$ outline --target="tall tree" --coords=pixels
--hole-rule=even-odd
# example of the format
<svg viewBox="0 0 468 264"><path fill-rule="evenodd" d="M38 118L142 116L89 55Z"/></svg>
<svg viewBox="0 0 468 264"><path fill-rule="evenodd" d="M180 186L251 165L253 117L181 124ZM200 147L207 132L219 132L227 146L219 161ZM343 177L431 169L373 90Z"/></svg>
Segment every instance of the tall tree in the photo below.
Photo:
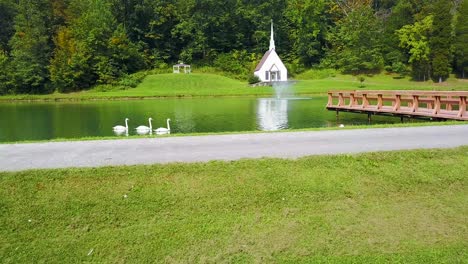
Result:
<svg viewBox="0 0 468 264"><path fill-rule="evenodd" d="M374 14L373 10L367 2L361 5L354 3L346 5L343 9L344 16L341 20L337 22L336 27L329 33L329 40L331 47L328 56L329 65L342 69L346 72L357 74L358 73L364 73L380 71L383 66L383 58L380 43L381 28Z"/></svg>
<svg viewBox="0 0 468 264"><path fill-rule="evenodd" d="M0 0L0 11L1 9L0 16L0 50L8 50L8 43L11 38L15 32L14 29L12 21L13 21L16 13L16 10L14 4L9 0Z"/></svg>
<svg viewBox="0 0 468 264"><path fill-rule="evenodd" d="M12 61L13 74L16 93L42 93L47 92L47 85L49 81L49 77L47 67L50 57L50 51L51 51L49 34L46 22L48 15L48 1L42 0L33 1L31 0L20 0L18 3L18 12L14 20L15 24L15 33L10 42Z"/></svg>
<svg viewBox="0 0 468 264"><path fill-rule="evenodd" d="M441 82L448 78L450 71L450 66L451 56L450 52L451 48L452 33L452 23L451 2L444 0L437 0L434 4L434 15L432 36L429 43L430 43L432 67L432 75L435 81Z"/></svg>
<svg viewBox="0 0 468 264"><path fill-rule="evenodd" d="M56 88L63 92L87 88L96 83L105 84L112 83L124 75L141 69L145 66L137 45L129 40L123 26L119 26L111 11L110 3L105 0L72 0L69 12L73 15L68 27L60 27L54 41L56 47L50 68L52 80Z"/></svg>
<svg viewBox="0 0 468 264"><path fill-rule="evenodd" d="M329 24L326 12L329 4L328 0L293 0L288 2L288 7L285 12L290 24L292 25L289 31L289 38L292 43L294 55L298 58L300 62L306 66L310 66L313 64L318 64L323 56L323 48L325 41L325 37Z"/></svg>
<svg viewBox="0 0 468 264"><path fill-rule="evenodd" d="M383 26L382 49L385 61L386 69L394 72L403 73L406 71L406 66L408 59L408 54L400 46L398 35L394 32L406 25L413 24L414 22L414 8L412 7L411 0L399 0L394 6L390 6L389 9L383 10L379 13L379 18L384 21ZM385 4L390 5L386 1L379 4L381 5Z"/></svg>
<svg viewBox="0 0 468 264"><path fill-rule="evenodd" d="M455 55L456 69L459 74L462 78L466 78L468 70L468 0L463 0L460 6L456 22L455 31L455 42L454 40Z"/></svg>
<svg viewBox="0 0 468 264"><path fill-rule="evenodd" d="M430 48L429 39L432 32L433 16L431 15L426 17L422 21L418 21L411 25L407 25L396 31L400 41L400 47L405 48L410 55L408 61L412 67L413 78L417 80L427 80L430 75Z"/></svg>

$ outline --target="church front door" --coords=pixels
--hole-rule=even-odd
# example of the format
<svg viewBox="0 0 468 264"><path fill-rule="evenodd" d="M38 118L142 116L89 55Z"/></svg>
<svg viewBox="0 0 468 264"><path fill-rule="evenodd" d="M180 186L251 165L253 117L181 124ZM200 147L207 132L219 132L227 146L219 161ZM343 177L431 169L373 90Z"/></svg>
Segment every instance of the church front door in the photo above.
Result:
<svg viewBox="0 0 468 264"><path fill-rule="evenodd" d="M274 82L275 81L279 81L281 80L280 73L279 71L271 71L270 74L270 81Z"/></svg>

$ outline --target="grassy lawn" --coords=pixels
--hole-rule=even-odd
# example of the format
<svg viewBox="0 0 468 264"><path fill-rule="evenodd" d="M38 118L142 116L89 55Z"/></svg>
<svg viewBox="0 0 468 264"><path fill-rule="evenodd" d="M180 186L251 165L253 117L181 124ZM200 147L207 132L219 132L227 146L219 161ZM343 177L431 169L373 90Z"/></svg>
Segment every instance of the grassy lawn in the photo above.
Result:
<svg viewBox="0 0 468 264"><path fill-rule="evenodd" d="M47 95L26 95L0 96L0 100L77 100L123 98L167 97L204 96L259 96L272 95L275 91L270 87L250 87L244 82L219 75L206 73L194 73L189 75L183 74L163 74L149 75L138 87L125 90L117 90L104 92L96 89L75 93L64 94L58 93ZM299 95L314 94L323 94L330 90L382 89L389 90L410 90L414 89L423 90L468 90L468 81L452 78L442 84L433 83L432 81L422 82L416 82L412 81L408 78L396 79L394 75L388 75L382 74L371 77L366 76L364 84L365 87L361 88L356 76L336 74L331 77L312 78L306 74L297 76L297 83L292 86L295 93Z"/></svg>
<svg viewBox="0 0 468 264"><path fill-rule="evenodd" d="M359 155L317 156L295 160L267 159L185 164L30 171L15 173L0 173L0 258L4 263L45 262L95 262L240 263L318 263L364 263L463 263L468 257L468 232L466 219L468 198L467 188L468 146L454 149L374 153Z"/></svg>
<svg viewBox="0 0 468 264"><path fill-rule="evenodd" d="M440 84L430 81L424 82L419 82L411 81L409 77L399 79L395 79L395 75L384 75L386 74L375 75L371 77L366 76L363 85L365 86L361 88L356 76L348 75L336 74L336 76L319 79L307 79L307 74L304 77L298 76L300 78L295 86L296 93L301 94L306 94L325 93L331 90L450 90L468 90L468 80L464 80L453 78L448 79L447 82Z"/></svg>

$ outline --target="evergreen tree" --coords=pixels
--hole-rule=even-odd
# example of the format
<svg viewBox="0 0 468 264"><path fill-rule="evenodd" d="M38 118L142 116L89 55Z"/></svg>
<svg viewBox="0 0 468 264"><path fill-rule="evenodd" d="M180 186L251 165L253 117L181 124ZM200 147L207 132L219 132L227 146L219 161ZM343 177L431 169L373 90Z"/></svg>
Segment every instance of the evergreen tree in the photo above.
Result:
<svg viewBox="0 0 468 264"><path fill-rule="evenodd" d="M406 66L408 59L408 55L400 46L398 35L394 33L405 25L414 24L414 10L409 0L399 0L390 10L380 13L380 18L384 21L383 26L382 49L385 61L386 69L389 71L396 72L402 74L406 72Z"/></svg>
<svg viewBox="0 0 468 264"><path fill-rule="evenodd" d="M430 41L429 41L431 53L430 57L432 65L432 76L435 81L441 82L448 78L450 71L450 66L451 56L450 52L451 48L451 36L452 28L451 23L452 19L451 10L451 2L444 0L437 0L434 4L434 15L432 35Z"/></svg>
<svg viewBox="0 0 468 264"><path fill-rule="evenodd" d="M132 73L145 67L144 62L137 45L130 41L123 26L119 26L111 11L110 4L105 0L73 0L69 12L74 16L69 22L70 26L60 28L54 40L56 46L50 68L51 78L55 87L60 91L67 92L87 88L97 83L106 84L116 82L119 78L128 73Z"/></svg>
<svg viewBox="0 0 468 264"><path fill-rule="evenodd" d="M325 35L329 23L325 12L328 7L329 1L327 0L293 0L288 2L288 6L286 13L289 23L293 25L289 31L289 38L292 43L294 55L293 56L298 58L300 63L306 66L310 66L313 64L318 64L323 56L322 48L325 42Z"/></svg>
<svg viewBox="0 0 468 264"><path fill-rule="evenodd" d="M455 57L456 67L457 71L462 78L466 78L468 71L468 0L463 0L460 6L458 13L457 20L455 28L455 40L454 44L455 50Z"/></svg>
<svg viewBox="0 0 468 264"><path fill-rule="evenodd" d="M0 0L0 11L1 9L0 16L0 50L2 49L6 51L9 47L8 48L8 43L14 33L14 29L13 24L12 22L15 16L16 11L14 5L12 1L6 0Z"/></svg>
<svg viewBox="0 0 468 264"><path fill-rule="evenodd" d="M49 81L49 77L47 69L51 50L46 22L47 12L47 1L20 0L18 3L18 12L14 20L15 24L15 33L10 42L14 83L16 93L41 93L48 92L46 87Z"/></svg>
<svg viewBox="0 0 468 264"><path fill-rule="evenodd" d="M346 14L344 18L339 21L336 26L329 35L329 41L332 47L329 51L328 58L329 65L342 69L346 72L355 74L362 73L379 72L383 67L383 57L381 51L380 40L381 28L377 20L371 7L366 4L357 7Z"/></svg>
<svg viewBox="0 0 468 264"><path fill-rule="evenodd" d="M0 49L0 95L7 94L12 92L12 82L10 64L9 58L6 54L6 52Z"/></svg>

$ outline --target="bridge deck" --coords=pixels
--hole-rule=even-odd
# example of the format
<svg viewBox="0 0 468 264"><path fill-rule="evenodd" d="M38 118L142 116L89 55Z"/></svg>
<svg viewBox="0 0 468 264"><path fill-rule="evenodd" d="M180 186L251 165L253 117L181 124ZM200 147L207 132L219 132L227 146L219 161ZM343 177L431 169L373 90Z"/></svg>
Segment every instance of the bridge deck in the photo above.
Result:
<svg viewBox="0 0 468 264"><path fill-rule="evenodd" d="M361 113L386 115L407 116L419 118L447 119L454 120L468 121L467 101L468 91L382 91L364 90L362 91L330 91L328 94L328 100L327 109L333 111L341 111Z"/></svg>

